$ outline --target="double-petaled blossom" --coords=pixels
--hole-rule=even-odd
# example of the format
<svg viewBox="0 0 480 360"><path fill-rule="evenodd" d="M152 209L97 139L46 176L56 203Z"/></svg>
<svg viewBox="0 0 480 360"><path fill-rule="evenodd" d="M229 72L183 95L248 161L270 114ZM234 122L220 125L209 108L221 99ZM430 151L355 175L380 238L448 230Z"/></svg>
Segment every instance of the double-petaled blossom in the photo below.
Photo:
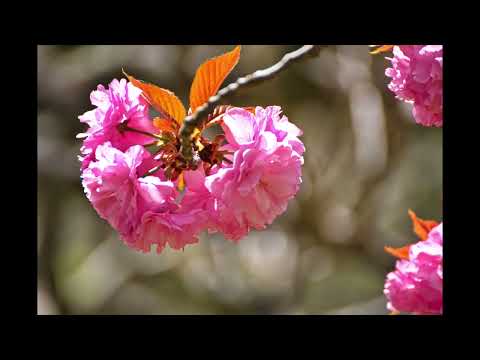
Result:
<svg viewBox="0 0 480 360"><path fill-rule="evenodd" d="M82 182L86 195L99 215L117 230L122 240L130 247L143 252L150 252L154 246L159 253L168 245L174 249L183 249L186 245L198 242L198 236L202 231L221 232L227 239L238 240L245 236L251 228L262 229L285 211L289 200L297 193L301 180L301 168L303 161L304 145L298 138L302 132L284 116L278 106L254 109L230 107L221 120L227 144L204 142L211 153L200 154L201 161L195 169L182 169L182 179L169 177L165 168L176 162L179 142L171 141L177 134L173 132L176 128L155 127L148 114L149 104L142 90L123 79L112 81L106 90L101 84L91 94L91 103L97 107L80 116L80 120L89 126L86 132L78 135L84 139L80 159L82 163ZM155 147L149 151L144 148L147 144ZM164 163L167 157L171 163Z"/></svg>
<svg viewBox="0 0 480 360"><path fill-rule="evenodd" d="M95 156L96 160L91 161L88 166L82 173L82 182L86 195L99 215L106 220L124 237L130 235L137 227L144 212L158 209L175 200L175 191L174 184L169 181L162 181L158 176L150 176L142 177L142 171L143 163L148 161L151 156L141 145L135 145L123 152L113 147L109 141L96 147Z"/></svg>
<svg viewBox="0 0 480 360"><path fill-rule="evenodd" d="M232 164L224 165L213 174L207 177L205 183L214 200L214 215L218 228L226 238L236 241L245 236L251 228L258 229L263 229L286 210L288 202L298 191L301 180L301 168L303 161L304 146L298 137L302 133L295 125L291 124L285 116L280 117L280 107L269 107L265 109L257 107L254 114L241 108L230 109L223 118L223 128L228 144L223 148L233 153Z"/></svg>
<svg viewBox="0 0 480 360"><path fill-rule="evenodd" d="M99 215L110 223L119 233L121 237L127 245L140 251L149 252L152 245L157 245L157 252L161 252L166 244L175 249L179 249L187 245L198 241L197 234L202 231L207 220L206 215L201 206L193 206L188 202L176 202L178 195L173 182L163 180L158 176L142 176L151 165L151 156L142 146L136 145L131 147L124 152L114 148L108 142L97 147L95 156L97 160L91 161L88 167L82 172L83 184L87 196ZM186 199L191 199L188 190Z"/></svg>
<svg viewBox="0 0 480 360"><path fill-rule="evenodd" d="M406 259L398 260L396 264L396 270L388 274L385 285L384 292L388 300L387 307L390 311L397 312L403 312L420 315L426 315L441 314L443 310L443 223L440 223L429 232L427 239L411 245L408 249L408 255Z"/></svg>
<svg viewBox="0 0 480 360"><path fill-rule="evenodd" d="M205 228L202 219L204 219L204 214L201 209L186 209L182 212L181 208L171 203L159 211L148 211L143 214L141 221L134 231L123 240L130 246L142 252L150 252L152 244L157 246L157 253L161 253L167 243L173 249L177 250L182 249L187 245L197 243L199 233Z"/></svg>
<svg viewBox="0 0 480 360"><path fill-rule="evenodd" d="M119 80L115 79L109 85L108 90L102 85L98 85L96 90L92 91L90 98L91 102L96 108L87 112L79 116L80 121L90 126L86 132L77 135L78 138L84 138L83 145L81 149L82 156L78 158L82 161L82 169L87 167L90 161L95 159L95 149L100 145L108 141L116 148L123 151L133 145L143 145L153 141L151 137L135 132L122 131L119 125L122 125L142 131L153 132L155 128L148 116L148 105L141 95L142 91L131 84L124 79Z"/></svg>
<svg viewBox="0 0 480 360"><path fill-rule="evenodd" d="M211 204L210 195L204 185L205 176L201 167L199 170L185 172L185 180L188 185L179 202L169 202L155 211L147 211L143 214L139 225L132 234L124 239L131 246L143 252L149 252L153 244L157 245L157 252L160 253L167 243L172 248L177 250L182 249L187 245L197 243L199 233L212 227L213 222L211 216L213 212L208 211L209 204ZM180 195L177 193L177 200Z"/></svg>
<svg viewBox="0 0 480 360"><path fill-rule="evenodd" d="M413 115L417 123L429 127L441 127L443 123L443 45L400 45L393 47L393 57L390 58L392 67L386 69L386 76L392 79L387 87L396 94L396 98L413 104Z"/></svg>

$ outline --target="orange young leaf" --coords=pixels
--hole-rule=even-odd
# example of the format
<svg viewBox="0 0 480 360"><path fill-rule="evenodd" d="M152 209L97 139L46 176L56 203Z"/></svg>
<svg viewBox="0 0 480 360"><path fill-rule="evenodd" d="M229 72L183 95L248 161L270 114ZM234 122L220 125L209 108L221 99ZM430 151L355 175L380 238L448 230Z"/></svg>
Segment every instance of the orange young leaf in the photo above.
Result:
<svg viewBox="0 0 480 360"><path fill-rule="evenodd" d="M207 102L210 97L216 94L224 80L237 64L240 57L241 46L236 46L233 50L217 57L210 59L205 62L197 69L190 91L190 105L192 112L195 112L196 108Z"/></svg>
<svg viewBox="0 0 480 360"><path fill-rule="evenodd" d="M161 88L153 84L140 81L124 72L124 73L132 84L143 91L143 95L150 104L164 117L170 117L175 120L178 124L182 124L186 114L186 110L181 102L174 93L166 89Z"/></svg>
<svg viewBox="0 0 480 360"><path fill-rule="evenodd" d="M413 230L418 237L422 240L426 240L428 237L428 233L435 227L439 224L437 221L431 220L424 220L417 217L415 213L411 210L408 210L408 213L413 223Z"/></svg>
<svg viewBox="0 0 480 360"><path fill-rule="evenodd" d="M439 224L439 223L433 220L425 220L418 218L412 210L408 210L408 213L413 223L413 230L419 238L423 241L428 238L428 234L433 228ZM404 259L409 260L409 249L411 245L408 245L400 248L384 247L384 250L388 253L400 259Z"/></svg>
<svg viewBox="0 0 480 360"><path fill-rule="evenodd" d="M381 45L381 46L374 50L369 53L372 54L377 54L382 52L386 52L393 48L395 46L393 45ZM371 45L371 47L374 47L379 45Z"/></svg>
<svg viewBox="0 0 480 360"><path fill-rule="evenodd" d="M219 105L221 106L217 106L211 114L209 114L208 119L206 126L207 128L213 125L218 124L222 121L225 112L234 107L235 106L227 105ZM240 107L248 111L251 113L255 114L255 107Z"/></svg>
<svg viewBox="0 0 480 360"><path fill-rule="evenodd" d="M400 259L403 259L408 260L409 258L409 249L411 245L409 245L399 248L394 248L385 246L384 249L385 251L391 255Z"/></svg>
<svg viewBox="0 0 480 360"><path fill-rule="evenodd" d="M176 133L178 129L178 124L174 121L170 119L160 118L162 117L157 117L153 119L153 125L160 130L166 132L170 132L176 134Z"/></svg>
<svg viewBox="0 0 480 360"><path fill-rule="evenodd" d="M177 187L180 192L182 192L183 191L185 187L185 183L184 176L183 172L178 176L178 180Z"/></svg>

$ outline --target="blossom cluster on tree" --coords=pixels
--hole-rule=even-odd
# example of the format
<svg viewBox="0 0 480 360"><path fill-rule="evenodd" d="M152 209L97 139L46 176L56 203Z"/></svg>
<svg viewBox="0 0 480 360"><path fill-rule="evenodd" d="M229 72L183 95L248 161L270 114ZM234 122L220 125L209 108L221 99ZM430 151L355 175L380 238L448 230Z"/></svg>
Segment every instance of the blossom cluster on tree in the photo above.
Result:
<svg viewBox="0 0 480 360"><path fill-rule="evenodd" d="M167 244L174 249L183 249L186 245L198 242L198 234L204 230L222 233L227 240L238 241L252 229L263 229L286 210L288 202L299 190L303 160L304 145L298 138L302 133L283 113L279 106L241 108L230 106L218 110L193 134L194 162L190 164L181 153L180 127L186 112L173 93L152 84L143 83L128 75L129 79L113 80L107 89L101 85L91 93L91 102L96 108L80 116L80 120L89 126L88 131L78 136L84 138L81 150L82 183L87 197L99 215L118 231L123 241L129 246L140 251L149 252L154 244L159 254ZM216 92L221 84L238 60L241 48L237 47L231 52L208 61L200 67L193 82L190 97L191 112ZM216 124L220 125L224 133L211 140L203 136L202 130ZM149 116L150 105L161 114L152 120Z"/></svg>

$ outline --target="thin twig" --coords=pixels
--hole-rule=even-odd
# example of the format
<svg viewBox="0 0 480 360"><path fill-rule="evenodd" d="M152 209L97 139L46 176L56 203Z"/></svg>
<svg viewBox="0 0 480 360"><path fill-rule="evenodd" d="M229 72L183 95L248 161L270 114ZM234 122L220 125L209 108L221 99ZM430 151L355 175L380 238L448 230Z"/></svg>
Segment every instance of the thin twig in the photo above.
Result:
<svg viewBox="0 0 480 360"><path fill-rule="evenodd" d="M207 103L197 108L194 114L186 117L180 130L181 144L181 153L187 162L192 161L193 156L192 151L191 136L195 128L201 128L202 122L214 109L221 101L235 93L240 88L258 84L274 77L289 67L293 63L304 59L308 57L314 57L318 55L322 47L327 45L305 45L295 51L285 54L281 60L272 66L262 70L258 70L253 73L240 78L234 82L223 88L215 95L209 98Z"/></svg>
<svg viewBox="0 0 480 360"><path fill-rule="evenodd" d="M138 129L132 128L123 123L122 123L120 124L119 124L118 128L121 132L126 131L128 131L138 133L147 136L152 137L158 140L160 139L160 136L155 134L149 133Z"/></svg>
<svg viewBox="0 0 480 360"><path fill-rule="evenodd" d="M149 170L143 175L142 176L142 177L146 177L154 174L154 173L162 168L162 165L159 165Z"/></svg>

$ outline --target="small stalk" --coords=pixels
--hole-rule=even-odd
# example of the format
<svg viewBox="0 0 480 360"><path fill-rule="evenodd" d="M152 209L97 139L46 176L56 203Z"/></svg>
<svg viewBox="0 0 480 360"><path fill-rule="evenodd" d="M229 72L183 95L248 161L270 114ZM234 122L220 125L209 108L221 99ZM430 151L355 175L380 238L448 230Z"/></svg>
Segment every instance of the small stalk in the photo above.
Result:
<svg viewBox="0 0 480 360"><path fill-rule="evenodd" d="M128 131L138 133L147 136L152 137L158 140L162 139L163 138L159 135L154 134L130 127L124 123L122 123L118 125L118 128L120 132Z"/></svg>
<svg viewBox="0 0 480 360"><path fill-rule="evenodd" d="M159 165L155 167L146 172L142 177L144 177L152 175L157 171L161 169L162 165Z"/></svg>

